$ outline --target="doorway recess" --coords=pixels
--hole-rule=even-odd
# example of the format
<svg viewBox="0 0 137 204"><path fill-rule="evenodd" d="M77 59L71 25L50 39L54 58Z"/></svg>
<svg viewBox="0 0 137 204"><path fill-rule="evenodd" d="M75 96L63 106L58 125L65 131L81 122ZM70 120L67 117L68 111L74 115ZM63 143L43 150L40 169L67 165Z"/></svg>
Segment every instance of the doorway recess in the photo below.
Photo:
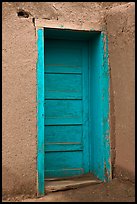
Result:
<svg viewBox="0 0 137 204"><path fill-rule="evenodd" d="M69 171L62 174L63 171L58 172L62 167L62 165L76 169L83 169L80 171L71 171L72 176L91 173L102 181L109 181L111 178L110 132L109 121L109 79L108 54L108 43L106 34L99 31L80 31L68 29L46 28L37 28L38 44L37 80L37 98L38 104L37 108L38 112L37 116L38 138L38 194L43 195L45 192L45 179L65 175L71 175ZM55 139L57 139L57 132L64 135L70 132L71 137L77 141L69 141L69 143L73 142L73 145L63 145L64 140L56 141L50 141ZM80 124L80 112L85 115L83 121L84 121L83 130L76 126L76 124ZM84 140L82 144L74 144L74 142L79 143L78 137L75 132L82 134L84 131ZM66 128L56 128L56 126L61 123L75 126L71 129ZM84 61L83 72L77 68L81 59ZM84 87L80 95L81 89L77 89L80 87L81 76L85 77L81 87ZM65 65L66 70L62 65L60 60L70 66L72 71ZM62 157L60 151L65 152L67 149L69 153ZM78 49L82 47L83 52L82 56ZM71 89L72 95L68 94L66 90ZM77 151L77 154L73 153L69 154L71 150ZM83 100L85 104L82 106L79 100ZM58 94L54 86L56 86L59 90ZM73 82L75 87L78 88L74 91ZM60 117L64 117L64 120L61 121ZM77 63L75 67L73 68L74 63ZM69 51L65 48L69 46ZM51 138L54 134L56 138ZM75 162L78 166L73 166ZM61 87L65 86L64 91ZM60 87L61 80L63 84ZM73 121L71 120L71 116L73 116ZM70 164L72 159L75 160ZM62 107L66 107L63 111ZM75 155L71 158L71 154ZM60 161L64 161L63 165ZM60 56L59 52L62 52ZM73 64L69 64L71 61ZM56 64L56 67L52 66ZM60 160L57 158L63 158ZM47 97L45 101L45 96Z"/></svg>

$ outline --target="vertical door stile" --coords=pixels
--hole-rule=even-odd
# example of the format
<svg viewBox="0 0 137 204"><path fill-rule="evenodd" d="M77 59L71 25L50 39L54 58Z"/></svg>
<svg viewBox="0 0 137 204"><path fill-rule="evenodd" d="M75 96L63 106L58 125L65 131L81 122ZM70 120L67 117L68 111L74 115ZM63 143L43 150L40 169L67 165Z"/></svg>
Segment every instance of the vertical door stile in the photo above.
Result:
<svg viewBox="0 0 137 204"><path fill-rule="evenodd" d="M37 70L37 136L38 134L37 143L37 194L40 196L44 195L45 193L44 173L44 30L45 29L41 28L37 30L37 45L38 51Z"/></svg>
<svg viewBox="0 0 137 204"><path fill-rule="evenodd" d="M83 154L84 170L85 172L83 173L88 173L89 171L89 133L88 135L89 127L89 108L88 110L89 102L88 85L88 65L89 67L88 58L88 44L89 43L85 42L82 49L82 60L83 58L82 67L82 72L83 78L82 82L83 90Z"/></svg>

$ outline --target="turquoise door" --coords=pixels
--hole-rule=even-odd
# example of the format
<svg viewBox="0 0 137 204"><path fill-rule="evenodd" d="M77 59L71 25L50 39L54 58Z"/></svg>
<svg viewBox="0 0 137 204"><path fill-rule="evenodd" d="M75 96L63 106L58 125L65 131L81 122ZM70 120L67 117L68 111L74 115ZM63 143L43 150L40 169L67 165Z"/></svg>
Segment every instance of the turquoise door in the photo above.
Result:
<svg viewBox="0 0 137 204"><path fill-rule="evenodd" d="M89 172L89 159L88 136L88 42L84 41L58 40L52 39L46 39L45 42L45 70L44 74L45 80L45 101L44 99L45 123L45 177L63 177L74 176L87 173Z"/></svg>

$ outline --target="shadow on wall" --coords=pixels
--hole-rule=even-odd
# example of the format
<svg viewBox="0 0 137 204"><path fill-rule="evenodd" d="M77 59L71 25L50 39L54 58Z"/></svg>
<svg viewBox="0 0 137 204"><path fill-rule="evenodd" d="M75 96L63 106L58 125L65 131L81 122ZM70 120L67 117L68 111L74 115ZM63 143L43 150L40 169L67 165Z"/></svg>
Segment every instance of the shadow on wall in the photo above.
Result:
<svg viewBox="0 0 137 204"><path fill-rule="evenodd" d="M28 176L27 178L25 177L19 177L17 173L16 172L17 170L15 166L16 171L14 172L8 167L2 166L2 181L3 179L2 186L2 196L4 200L7 196L13 195L11 196L20 195L36 195L36 187L35 183L30 180Z"/></svg>
<svg viewBox="0 0 137 204"><path fill-rule="evenodd" d="M134 171L130 171L126 169L119 165L116 165L115 170L114 177L116 177L122 180L128 180L134 183L135 183L135 176L134 172L136 171L132 170Z"/></svg>

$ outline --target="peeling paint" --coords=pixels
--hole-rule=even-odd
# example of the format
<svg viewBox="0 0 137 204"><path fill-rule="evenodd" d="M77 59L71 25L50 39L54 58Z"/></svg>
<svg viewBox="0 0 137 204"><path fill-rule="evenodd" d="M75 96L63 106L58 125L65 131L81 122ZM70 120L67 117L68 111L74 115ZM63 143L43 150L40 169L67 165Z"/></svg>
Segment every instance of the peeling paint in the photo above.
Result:
<svg viewBox="0 0 137 204"><path fill-rule="evenodd" d="M104 93L103 110L103 114L104 116L103 120L104 124L103 126L104 142L104 166L105 176L105 180L108 181L111 179L111 164L110 160L111 156L110 145L110 130L109 119L110 113L109 115L110 109L110 99L109 93L110 87L109 83L110 79L109 67L108 62L108 39L106 33L102 33L103 49L103 64L102 77L102 82L104 89Z"/></svg>
<svg viewBox="0 0 137 204"><path fill-rule="evenodd" d="M60 25L59 27L63 28L64 26L65 25Z"/></svg>

